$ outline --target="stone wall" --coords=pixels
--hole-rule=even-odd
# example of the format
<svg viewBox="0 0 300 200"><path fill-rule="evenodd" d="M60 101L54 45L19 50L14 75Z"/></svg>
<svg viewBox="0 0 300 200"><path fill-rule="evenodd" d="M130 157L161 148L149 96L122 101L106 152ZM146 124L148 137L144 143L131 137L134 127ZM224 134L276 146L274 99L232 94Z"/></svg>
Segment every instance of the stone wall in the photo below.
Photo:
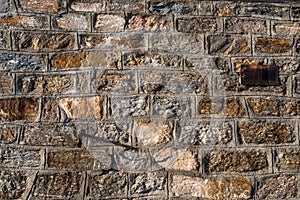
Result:
<svg viewBox="0 0 300 200"><path fill-rule="evenodd" d="M143 0L0 0L0 179L0 199L73 199L227 199L300 199L300 153L299 148L300 80L300 4L296 1L259 2L247 1ZM261 86L241 85L241 67L245 65L272 65L279 69L279 85Z"/></svg>

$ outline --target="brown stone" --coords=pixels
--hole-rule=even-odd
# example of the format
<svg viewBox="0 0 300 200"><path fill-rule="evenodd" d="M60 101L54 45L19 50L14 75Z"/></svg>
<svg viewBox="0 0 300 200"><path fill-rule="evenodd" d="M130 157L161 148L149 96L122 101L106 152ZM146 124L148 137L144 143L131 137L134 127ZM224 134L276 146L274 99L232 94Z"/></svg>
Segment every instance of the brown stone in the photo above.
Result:
<svg viewBox="0 0 300 200"><path fill-rule="evenodd" d="M289 124L277 122L273 122L253 121L243 121L238 124L238 134L240 138L240 142L244 144L272 144L291 143L295 141L295 139L294 128Z"/></svg>
<svg viewBox="0 0 300 200"><path fill-rule="evenodd" d="M0 128L0 143L8 144L16 142L17 139L19 134L20 128L15 126L13 126L1 125Z"/></svg>
<svg viewBox="0 0 300 200"><path fill-rule="evenodd" d="M251 50L250 49L247 39L244 37L239 37L219 36L212 36L210 37L209 38L209 42L210 46L209 47L209 53L212 54L216 54L235 55L245 54L247 53Z"/></svg>
<svg viewBox="0 0 300 200"><path fill-rule="evenodd" d="M59 100L59 106L69 119L94 119L99 120L103 118L104 116L104 98L99 96L95 96L97 97L92 97L72 98L63 98Z"/></svg>
<svg viewBox="0 0 300 200"><path fill-rule="evenodd" d="M73 150L66 150L54 151L50 151L47 156L48 160L47 161L47 167L50 169L65 169L74 170L78 169L83 170L89 170L93 169L94 163L94 159L92 155L87 150L75 149Z"/></svg>
<svg viewBox="0 0 300 200"><path fill-rule="evenodd" d="M268 168L267 153L259 150L250 150L230 151L224 150L222 151L212 151L206 154L205 157L206 162L205 163L205 168L206 172L210 173L217 172L239 172L237 173L246 172L250 172L257 171Z"/></svg>
<svg viewBox="0 0 300 200"><path fill-rule="evenodd" d="M98 2L79 0L75 0L71 2L71 9L75 11L88 12L93 12L97 13L102 12L106 9L104 8L105 2L103 1Z"/></svg>
<svg viewBox="0 0 300 200"><path fill-rule="evenodd" d="M242 117L246 114L246 110L245 109L241 103L239 99L235 98L227 98L226 101L226 115L229 116L238 117Z"/></svg>
<svg viewBox="0 0 300 200"><path fill-rule="evenodd" d="M0 102L0 119L3 120L7 121L24 120L30 120L32 121L37 120L39 108L39 100L35 98L13 98L11 99L1 99Z"/></svg>
<svg viewBox="0 0 300 200"><path fill-rule="evenodd" d="M59 11L60 4L60 0L46 0L41 3L35 0L19 0L20 4L20 7L25 10L36 12L44 12L55 13Z"/></svg>
<svg viewBox="0 0 300 200"><path fill-rule="evenodd" d="M256 20L258 19L253 20L245 19L231 18L229 18L225 20L225 31L228 33L233 33L252 34L267 34L267 26L266 21L262 20Z"/></svg>
<svg viewBox="0 0 300 200"><path fill-rule="evenodd" d="M126 29L133 30L155 31L157 31L170 30L172 27L172 19L164 16L160 16L156 15L148 16L134 15L129 19L128 24Z"/></svg>
<svg viewBox="0 0 300 200"><path fill-rule="evenodd" d="M294 23L276 23L273 28L274 28L274 32L279 35L296 35L300 34L300 24L296 22Z"/></svg>
<svg viewBox="0 0 300 200"><path fill-rule="evenodd" d="M113 12L117 12L134 13L139 13L144 11L145 7L145 2L142 0L108 0L107 3L107 10Z"/></svg>
<svg viewBox="0 0 300 200"><path fill-rule="evenodd" d="M277 100L270 98L248 98L247 101L252 112L257 115L263 115L274 116L278 116L279 114L279 108L278 110L279 103Z"/></svg>
<svg viewBox="0 0 300 200"><path fill-rule="evenodd" d="M212 98L204 97L199 100L199 114L202 115L220 114L223 114L224 104L224 102L223 98Z"/></svg>
<svg viewBox="0 0 300 200"><path fill-rule="evenodd" d="M256 39L255 50L255 51L259 53L274 54L281 54L290 52L292 49L292 41L289 39L273 38L269 38L259 37Z"/></svg>
<svg viewBox="0 0 300 200"><path fill-rule="evenodd" d="M9 33L4 31L1 31L0 29L0 49L9 49L10 47Z"/></svg>
<svg viewBox="0 0 300 200"><path fill-rule="evenodd" d="M82 15L72 13L70 14L64 14L58 17L54 18L54 26L60 29L70 30L74 30L87 31L89 28L88 16Z"/></svg>
<svg viewBox="0 0 300 200"><path fill-rule="evenodd" d="M107 15L97 15L94 26L96 30L103 32L119 32L124 31L125 25L125 21L124 17L116 15L111 15L105 14Z"/></svg>
<svg viewBox="0 0 300 200"><path fill-rule="evenodd" d="M15 28L34 29L43 29L50 28L48 21L48 18L43 16L23 16L17 15L19 16L6 16L0 17L0 27L7 28L11 27Z"/></svg>
<svg viewBox="0 0 300 200"><path fill-rule="evenodd" d="M289 101L284 101L280 102L279 111L280 109L280 116L285 117L299 116L300 114L300 101L295 100L291 100Z"/></svg>
<svg viewBox="0 0 300 200"><path fill-rule="evenodd" d="M282 150L278 150L276 153L276 166L278 170L283 171L287 171L285 170L292 171L299 171L300 169L300 150L298 149L284 149Z"/></svg>
<svg viewBox="0 0 300 200"><path fill-rule="evenodd" d="M217 178L219 179L194 177L182 175L172 175L171 191L175 197L179 197L181 198L186 196L189 197L196 197L208 199L250 199L251 197L252 185L250 181L246 178L239 177L233 178Z"/></svg>
<svg viewBox="0 0 300 200"><path fill-rule="evenodd" d="M40 33L20 32L16 32L14 33L15 43L15 48L22 50L44 51L58 50L69 49L73 49L74 47L75 40L74 36L70 34L54 33Z"/></svg>
<svg viewBox="0 0 300 200"><path fill-rule="evenodd" d="M215 19L207 18L178 18L176 22L177 26L177 30L180 32L191 33L211 33L215 32L217 28L217 24Z"/></svg>
<svg viewBox="0 0 300 200"><path fill-rule="evenodd" d="M1 179L0 188L0 198L3 199L21 199L26 189L27 180L27 176L23 173L18 171L13 171L1 170L0 175L0 181Z"/></svg>
<svg viewBox="0 0 300 200"><path fill-rule="evenodd" d="M43 100L42 113L42 119L45 120L51 120L56 121L58 118L58 103L56 99L57 98L46 98Z"/></svg>

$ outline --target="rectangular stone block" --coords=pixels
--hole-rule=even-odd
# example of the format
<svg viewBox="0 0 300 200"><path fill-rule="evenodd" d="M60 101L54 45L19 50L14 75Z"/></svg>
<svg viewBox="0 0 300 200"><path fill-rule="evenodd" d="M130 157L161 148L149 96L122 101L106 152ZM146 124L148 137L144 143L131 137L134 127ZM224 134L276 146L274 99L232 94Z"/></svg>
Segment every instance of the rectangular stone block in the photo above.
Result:
<svg viewBox="0 0 300 200"><path fill-rule="evenodd" d="M293 19L299 19L300 17L300 7L294 6L296 7L292 6L291 9L291 15Z"/></svg>
<svg viewBox="0 0 300 200"><path fill-rule="evenodd" d="M279 114L279 101L273 98L256 98L252 97L247 99L247 102L249 105L250 110L256 115L261 115L274 116L278 116Z"/></svg>
<svg viewBox="0 0 300 200"><path fill-rule="evenodd" d="M220 151L215 150L205 154L205 172L210 174L211 173L229 172L233 173L254 172L264 171L268 170L270 164L268 160L267 152L262 150L236 150L232 151L228 150L224 150Z"/></svg>
<svg viewBox="0 0 300 200"><path fill-rule="evenodd" d="M164 16L154 15L133 15L129 20L126 29L129 30L135 30L151 32L165 31L169 31L173 29L173 22L172 18Z"/></svg>
<svg viewBox="0 0 300 200"><path fill-rule="evenodd" d="M259 54L290 54L292 50L292 42L290 39L280 38L259 37L258 37L255 42L255 52L257 52Z"/></svg>
<svg viewBox="0 0 300 200"><path fill-rule="evenodd" d="M0 154L1 158L0 162L0 166L10 168L18 168L16 169L23 168L38 169L42 168L43 164L43 151L41 150L35 150L26 148L4 147L0 149Z"/></svg>
<svg viewBox="0 0 300 200"><path fill-rule="evenodd" d="M59 118L58 111L58 102L56 98L57 97L50 98L52 97L45 97L42 101L42 114L41 119L44 121L58 121L58 116Z"/></svg>
<svg viewBox="0 0 300 200"><path fill-rule="evenodd" d="M9 0L0 0L0 5L1 5L0 9L0 13L4 13L8 12L9 8L10 8L10 4Z"/></svg>
<svg viewBox="0 0 300 200"><path fill-rule="evenodd" d="M0 73L0 94L4 96L5 95L9 95L13 94L14 82L14 76L12 74L8 73Z"/></svg>
<svg viewBox="0 0 300 200"><path fill-rule="evenodd" d="M10 50L11 45L10 44L10 36L9 32L0 30L0 49L3 49Z"/></svg>
<svg viewBox="0 0 300 200"><path fill-rule="evenodd" d="M94 164L94 160L93 155L91 155L89 151L85 150L77 149L75 149L71 150L53 150L47 153L47 168L50 169L65 169L74 170L78 169L85 170L89 170L93 169Z"/></svg>
<svg viewBox="0 0 300 200"><path fill-rule="evenodd" d="M61 10L64 5L62 4L66 3L62 1L64 0L49 0L43 1L42 5L40 2L33 0L18 0L19 5L22 10L26 12L30 12L45 13L56 13Z"/></svg>
<svg viewBox="0 0 300 200"><path fill-rule="evenodd" d="M132 13L137 13L144 12L145 8L145 2L142 0L108 0L107 3L107 11L112 12L116 12L121 13L119 12Z"/></svg>
<svg viewBox="0 0 300 200"><path fill-rule="evenodd" d="M165 15L165 14L184 15L197 15L199 7L198 9L199 4L191 0L169 0L165 1L159 0L155 0L153 1L148 1L148 5L147 10L149 10L150 13L156 14L160 14Z"/></svg>
<svg viewBox="0 0 300 200"><path fill-rule="evenodd" d="M0 198L3 199L17 199L26 198L25 195L27 194L25 194L27 183L27 177L25 173L23 172L12 170L1 170L0 174L1 186L2 190L0 193Z"/></svg>
<svg viewBox="0 0 300 200"><path fill-rule="evenodd" d="M50 29L49 20L50 19L46 16L32 16L18 15L14 15L12 16L4 16L0 17L0 27L3 28L7 29L11 28L15 28L30 29L30 30L35 29Z"/></svg>
<svg viewBox="0 0 300 200"><path fill-rule="evenodd" d="M202 178L193 176L177 175L172 176L171 188L172 196L177 197L188 197L190 200L190 197L195 197L207 199L213 199L217 197L221 199L249 199L253 196L251 195L253 186L250 180L246 178L242 177L218 178Z"/></svg>
<svg viewBox="0 0 300 200"><path fill-rule="evenodd" d="M294 142L296 138L294 124L292 123L276 121L242 121L238 123L238 132L239 140L241 144L273 144L292 143Z"/></svg>
<svg viewBox="0 0 300 200"><path fill-rule="evenodd" d="M121 15L102 14L95 16L94 28L96 31L103 32L120 32L124 31L125 27L125 18Z"/></svg>
<svg viewBox="0 0 300 200"><path fill-rule="evenodd" d="M83 176L82 172L52 172L54 173L39 172L36 178L36 183L32 193L34 198L39 199L49 198L50 197L54 199L79 199L82 197L81 192L84 192L80 189L84 183Z"/></svg>
<svg viewBox="0 0 300 200"><path fill-rule="evenodd" d="M5 53L0 53L0 70L9 70L7 71L16 70L33 70L31 71L45 70L47 65L46 56L44 55L36 55L32 54L32 55L25 54Z"/></svg>
<svg viewBox="0 0 300 200"><path fill-rule="evenodd" d="M199 18L178 18L176 21L176 28L178 32L191 33L205 33L210 34L215 32L220 28L218 24L217 23L216 19L207 17L203 17Z"/></svg>
<svg viewBox="0 0 300 200"><path fill-rule="evenodd" d="M77 0L72 0L74 1L70 2L70 6L73 11L86 12L91 12L100 13L105 11L105 2L103 1L95 1Z"/></svg>
<svg viewBox="0 0 300 200"><path fill-rule="evenodd" d="M225 21L224 28L227 33L231 33L248 34L267 34L268 30L268 25L266 21L265 20L261 20L255 19L256 20L251 19L241 18L226 18Z"/></svg>
<svg viewBox="0 0 300 200"><path fill-rule="evenodd" d="M198 34L176 33L154 33L149 35L149 48L154 51L166 51L178 54L185 53L189 53L194 54L199 53L203 53L204 43L203 35Z"/></svg>
<svg viewBox="0 0 300 200"><path fill-rule="evenodd" d="M76 130L74 126L74 125L61 124L45 123L41 124L40 122L40 124L36 124L26 125L20 142L22 145L37 146L53 146L74 147L78 147L80 142L78 136L79 135Z"/></svg>
<svg viewBox="0 0 300 200"><path fill-rule="evenodd" d="M269 62L276 66L284 72L287 73L292 73L292 74L300 70L300 58L294 57L269 57Z"/></svg>
<svg viewBox="0 0 300 200"><path fill-rule="evenodd" d="M114 51L119 50L140 49L144 49L146 44L146 39L143 33L115 33L113 34L90 34L88 35L84 34L79 36L80 40L80 48L83 49L96 49L107 50L111 50L113 49Z"/></svg>
<svg viewBox="0 0 300 200"><path fill-rule="evenodd" d="M240 55L247 54L249 53L251 48L249 43L246 37L223 36L214 35L216 36L210 36L208 40L209 44L209 53L211 54L215 54L234 55Z"/></svg>
<svg viewBox="0 0 300 200"><path fill-rule="evenodd" d="M0 117L1 121L9 121L22 120L26 120L33 121L38 119L39 103L39 99L35 98L22 98L0 99Z"/></svg>
<svg viewBox="0 0 300 200"><path fill-rule="evenodd" d="M295 36L300 34L300 27L299 23L293 22L295 23L287 22L276 22L278 23L274 23L273 27L272 27L275 34L278 35L286 35L284 36L290 35Z"/></svg>
<svg viewBox="0 0 300 200"><path fill-rule="evenodd" d="M71 13L67 14L63 14L54 18L53 21L53 27L57 29L67 30L80 31L88 31L90 27L89 24L89 17L86 15L80 14Z"/></svg>
<svg viewBox="0 0 300 200"><path fill-rule="evenodd" d="M0 126L0 143L9 144L17 142L18 137L20 132L20 128L19 126L11 125L5 125L5 124Z"/></svg>
<svg viewBox="0 0 300 200"><path fill-rule="evenodd" d="M295 171L299 172L300 170L300 149L296 147L295 148L279 149L275 151L275 169L278 171Z"/></svg>
<svg viewBox="0 0 300 200"><path fill-rule="evenodd" d="M54 33L26 32L15 32L13 33L14 41L14 48L17 50L24 50L39 51L37 52L43 51L64 50L70 50L75 48L75 38L73 34L58 33Z"/></svg>

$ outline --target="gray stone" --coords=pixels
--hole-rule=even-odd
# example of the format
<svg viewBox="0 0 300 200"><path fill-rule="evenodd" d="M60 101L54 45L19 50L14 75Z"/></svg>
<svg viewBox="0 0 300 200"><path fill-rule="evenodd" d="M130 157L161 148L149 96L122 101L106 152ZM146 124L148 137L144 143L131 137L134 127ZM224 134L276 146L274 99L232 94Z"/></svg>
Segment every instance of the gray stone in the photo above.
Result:
<svg viewBox="0 0 300 200"><path fill-rule="evenodd" d="M46 64L45 57L42 55L33 55L17 54L13 54L1 53L0 56L0 70L43 70L46 68Z"/></svg>
<svg viewBox="0 0 300 200"><path fill-rule="evenodd" d="M18 171L13 171L1 170L0 175L0 198L3 199L21 199L21 198L25 191L26 189L27 179L26 174Z"/></svg>
<svg viewBox="0 0 300 200"><path fill-rule="evenodd" d="M0 5L1 5L0 9L0 13L6 13L9 9L10 5L9 4L9 0L0 0Z"/></svg>
<svg viewBox="0 0 300 200"><path fill-rule="evenodd" d="M0 30L0 49L5 49L9 50L10 46L10 44L9 33L4 31Z"/></svg>

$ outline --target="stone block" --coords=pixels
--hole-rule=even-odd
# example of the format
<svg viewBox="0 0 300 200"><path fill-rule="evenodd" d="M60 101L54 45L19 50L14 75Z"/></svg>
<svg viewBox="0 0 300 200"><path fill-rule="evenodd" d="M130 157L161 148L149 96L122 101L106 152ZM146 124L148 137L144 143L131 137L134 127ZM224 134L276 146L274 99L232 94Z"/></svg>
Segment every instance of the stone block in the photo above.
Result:
<svg viewBox="0 0 300 200"><path fill-rule="evenodd" d="M144 12L145 8L145 4L144 0L108 0L107 3L107 11L112 12L116 12L118 13L123 12L127 14L128 13L137 13Z"/></svg>
<svg viewBox="0 0 300 200"><path fill-rule="evenodd" d="M40 70L45 70L47 63L46 64L46 59L44 55L35 55L21 54L5 53L1 53L0 56L0 70L20 70L18 71L27 70L31 70L35 71Z"/></svg>
<svg viewBox="0 0 300 200"><path fill-rule="evenodd" d="M12 16L4 16L0 17L0 27L3 28L7 29L10 28L19 28L32 30L35 29L48 29L50 28L49 21L48 17L44 16L32 16L18 15L14 15Z"/></svg>
<svg viewBox="0 0 300 200"><path fill-rule="evenodd" d="M8 73L0 73L0 94L4 96L5 95L9 95L13 94L14 82L14 76L12 74Z"/></svg>
<svg viewBox="0 0 300 200"><path fill-rule="evenodd" d="M291 17L294 19L299 19L300 17L300 7L298 6L292 6L291 9Z"/></svg>
<svg viewBox="0 0 300 200"><path fill-rule="evenodd" d="M47 97L43 99L42 108L42 114L41 119L44 121L58 121L58 103L56 98L55 97L53 98Z"/></svg>
<svg viewBox="0 0 300 200"><path fill-rule="evenodd" d="M149 31L153 32L158 31L170 31L172 28L172 18L164 16L154 15L144 16L146 15L133 15L129 20L126 29L130 30Z"/></svg>
<svg viewBox="0 0 300 200"><path fill-rule="evenodd" d="M17 142L17 139L19 135L20 129L20 127L19 126L11 125L1 125L0 128L0 143L9 144Z"/></svg>
<svg viewBox="0 0 300 200"><path fill-rule="evenodd" d="M8 12L8 11L10 8L10 4L9 0L0 0L1 7L0 8L0 13L4 13Z"/></svg>
<svg viewBox="0 0 300 200"><path fill-rule="evenodd" d="M295 23L290 23L284 22L286 23L280 22L278 24L278 22L273 25L273 27L274 33L278 35L282 35L289 36L287 35L295 36L300 34L300 27L299 23L293 22Z"/></svg>
<svg viewBox="0 0 300 200"><path fill-rule="evenodd" d="M0 30L0 49L5 49L9 50L11 46L10 43L10 38L9 40L10 34L8 32Z"/></svg>
<svg viewBox="0 0 300 200"><path fill-rule="evenodd" d="M121 16L117 15L106 14L102 14L96 16L94 27L96 31L103 32L120 32L124 31L125 27L125 18Z"/></svg>
<svg viewBox="0 0 300 200"><path fill-rule="evenodd" d="M225 20L224 28L227 33L249 34L267 34L268 32L268 25L266 21L264 20L260 20L254 19L256 20L241 18L229 18Z"/></svg>
<svg viewBox="0 0 300 200"><path fill-rule="evenodd" d="M237 117L241 117L245 116L246 112L246 108L244 106L241 102L239 98L227 98L226 101L226 115L228 116Z"/></svg>
<svg viewBox="0 0 300 200"><path fill-rule="evenodd" d="M77 14L73 13L68 13L70 14L64 14L54 18L53 20L53 24L54 28L65 30L82 31L88 31L89 29L89 21L88 16L84 15Z"/></svg>
<svg viewBox="0 0 300 200"><path fill-rule="evenodd" d="M259 37L257 39L256 37L255 50L258 54L286 54L291 52L292 48L292 42L290 39L278 38Z"/></svg>
<svg viewBox="0 0 300 200"><path fill-rule="evenodd" d="M0 181L1 179L0 188L0 198L3 199L19 199L23 197L23 195L25 192L27 184L27 177L25 174L25 173L18 171L13 171L1 170L0 175Z"/></svg>
<svg viewBox="0 0 300 200"><path fill-rule="evenodd" d="M176 21L177 31L187 33L207 33L207 34L216 32L216 31L218 27L216 19L212 18L206 18L202 17L204 18L178 18Z"/></svg>
<svg viewBox="0 0 300 200"><path fill-rule="evenodd" d="M299 148L293 148L295 149L289 148L291 149L280 149L275 152L275 165L277 170L280 171L300 171L300 152Z"/></svg>
<svg viewBox="0 0 300 200"><path fill-rule="evenodd" d="M279 101L273 98L258 98L252 97L247 99L247 102L251 111L256 115L261 115L274 116L278 116L279 114Z"/></svg>
<svg viewBox="0 0 300 200"><path fill-rule="evenodd" d="M215 54L234 55L239 55L248 54L250 50L250 45L248 42L247 38L243 37L223 36L210 36L208 41L209 43L209 53L211 54Z"/></svg>
<svg viewBox="0 0 300 200"><path fill-rule="evenodd" d="M156 0L152 1L148 1L148 9L150 13L156 14L160 14L165 15L165 14L184 15L197 15L198 13L198 4L190 0L186 1L180 0L171 0L163 1L159 0Z"/></svg>
<svg viewBox="0 0 300 200"><path fill-rule="evenodd" d="M47 13L56 13L62 9L63 5L63 1L61 0L47 0L45 1L41 4L40 2L33 0L19 0L19 5L21 9L27 12Z"/></svg>
<svg viewBox="0 0 300 200"><path fill-rule="evenodd" d="M99 13L105 11L105 2L103 1L95 1L77 0L72 0L70 6L71 10L75 11L84 12L92 12Z"/></svg>

